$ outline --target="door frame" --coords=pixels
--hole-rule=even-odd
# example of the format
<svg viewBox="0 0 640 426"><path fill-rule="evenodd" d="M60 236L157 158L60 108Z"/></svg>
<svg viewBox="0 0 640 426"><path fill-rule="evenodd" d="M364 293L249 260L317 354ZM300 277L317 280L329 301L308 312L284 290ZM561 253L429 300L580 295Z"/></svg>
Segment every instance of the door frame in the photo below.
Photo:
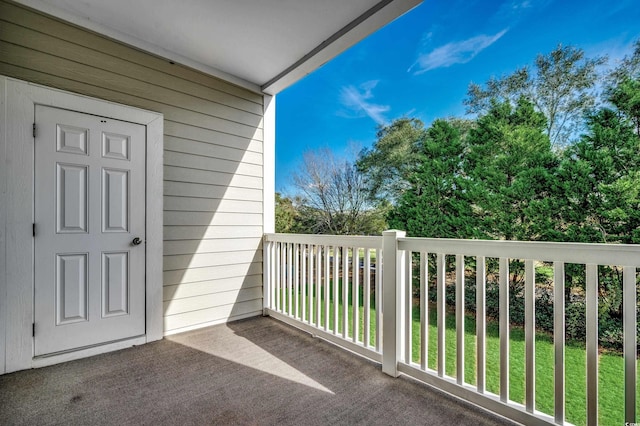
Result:
<svg viewBox="0 0 640 426"><path fill-rule="evenodd" d="M26 82L0 75L0 374L63 362L161 339L163 335L162 301L163 161L163 115L157 113ZM146 334L140 337L46 357L34 357L34 340L33 333L34 311L34 239L32 235L32 226L34 219L34 150L33 125L36 104L82 112L135 123L146 126L146 257L145 272Z"/></svg>

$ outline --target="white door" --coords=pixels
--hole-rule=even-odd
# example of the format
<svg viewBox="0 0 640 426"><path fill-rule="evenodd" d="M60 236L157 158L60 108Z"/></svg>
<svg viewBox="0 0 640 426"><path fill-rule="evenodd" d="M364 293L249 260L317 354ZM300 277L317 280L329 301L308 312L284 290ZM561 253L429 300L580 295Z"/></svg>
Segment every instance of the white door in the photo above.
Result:
<svg viewBox="0 0 640 426"><path fill-rule="evenodd" d="M146 130L145 126L87 114L37 105L35 111L37 134L35 141L35 330L35 356L82 348L145 334L145 162Z"/></svg>

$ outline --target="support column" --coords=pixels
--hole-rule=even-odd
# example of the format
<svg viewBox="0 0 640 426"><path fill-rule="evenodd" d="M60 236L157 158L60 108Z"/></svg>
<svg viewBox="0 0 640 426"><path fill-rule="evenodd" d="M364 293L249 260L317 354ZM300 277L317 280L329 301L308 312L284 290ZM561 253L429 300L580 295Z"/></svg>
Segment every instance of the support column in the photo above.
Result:
<svg viewBox="0 0 640 426"><path fill-rule="evenodd" d="M400 360L402 348L402 331L401 327L402 321L401 315L402 289L404 285L404 273L405 251L398 251L398 238L406 237L406 232L395 230L383 231L382 306L382 324L383 340L382 351L383 357L382 372L396 378L399 374L397 367L398 360Z"/></svg>

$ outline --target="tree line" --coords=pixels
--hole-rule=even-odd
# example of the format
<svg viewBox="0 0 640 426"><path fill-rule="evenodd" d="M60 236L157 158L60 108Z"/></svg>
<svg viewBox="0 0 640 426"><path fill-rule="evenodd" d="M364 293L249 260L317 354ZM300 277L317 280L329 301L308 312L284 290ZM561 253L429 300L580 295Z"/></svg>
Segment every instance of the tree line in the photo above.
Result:
<svg viewBox="0 0 640 426"><path fill-rule="evenodd" d="M360 152L355 161L340 159L327 149L306 153L299 171L293 178L296 194L287 198L278 194L276 205L276 229L281 232L377 235L386 228L404 229L411 236L547 241L640 243L640 40L635 43L633 52L606 73L599 70L608 62L605 57L587 58L581 49L560 45L548 54L538 55L533 64L501 77L493 77L482 85L471 83L464 103L474 118L440 118L427 126L417 118L403 117L379 128L373 146Z"/></svg>
<svg viewBox="0 0 640 426"><path fill-rule="evenodd" d="M403 117L379 128L373 146L360 152L354 161L339 159L328 149L306 153L299 172L294 176L295 196L276 195L276 228L278 232L378 235L385 229L402 229L417 237L640 244L640 40L636 41L633 52L605 73L599 70L607 63L607 58L587 58L581 49L561 45L546 55L538 55L533 64L505 76L492 78L482 85L470 83L465 104L473 118L440 118L427 125L417 118ZM599 336L601 345L618 351L622 346L622 284L620 267L599 267ZM584 265L566 265L566 334L570 342L585 342ZM536 325L539 330L553 332L552 266L541 263L537 268ZM513 325L524 323L523 286L524 263L514 260L510 266L510 319ZM488 316L498 316L498 283L488 275L486 294ZM467 276L465 307L471 312L475 311L475 280ZM447 286L447 304L455 305L455 287ZM435 300L435 293L430 291L429 300Z"/></svg>

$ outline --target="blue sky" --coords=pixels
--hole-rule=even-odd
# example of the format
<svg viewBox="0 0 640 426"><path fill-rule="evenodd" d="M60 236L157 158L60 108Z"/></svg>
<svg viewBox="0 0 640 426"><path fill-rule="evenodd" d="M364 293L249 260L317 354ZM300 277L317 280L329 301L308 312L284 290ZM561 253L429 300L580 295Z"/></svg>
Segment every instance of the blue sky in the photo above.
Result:
<svg viewBox="0 0 640 426"><path fill-rule="evenodd" d="M437 118L466 115L463 102L469 82L483 83L490 77L509 73L519 67L531 64L538 53L548 53L560 43L585 49L587 56L608 55L612 64L631 51L632 43L640 37L640 0L511 0L499 1L427 0L419 6L340 55L302 80L277 95L276 122L276 190L292 196L291 174L298 166L305 151L328 147L339 156L349 156L374 142L377 127L404 116L420 118L427 125Z"/></svg>

